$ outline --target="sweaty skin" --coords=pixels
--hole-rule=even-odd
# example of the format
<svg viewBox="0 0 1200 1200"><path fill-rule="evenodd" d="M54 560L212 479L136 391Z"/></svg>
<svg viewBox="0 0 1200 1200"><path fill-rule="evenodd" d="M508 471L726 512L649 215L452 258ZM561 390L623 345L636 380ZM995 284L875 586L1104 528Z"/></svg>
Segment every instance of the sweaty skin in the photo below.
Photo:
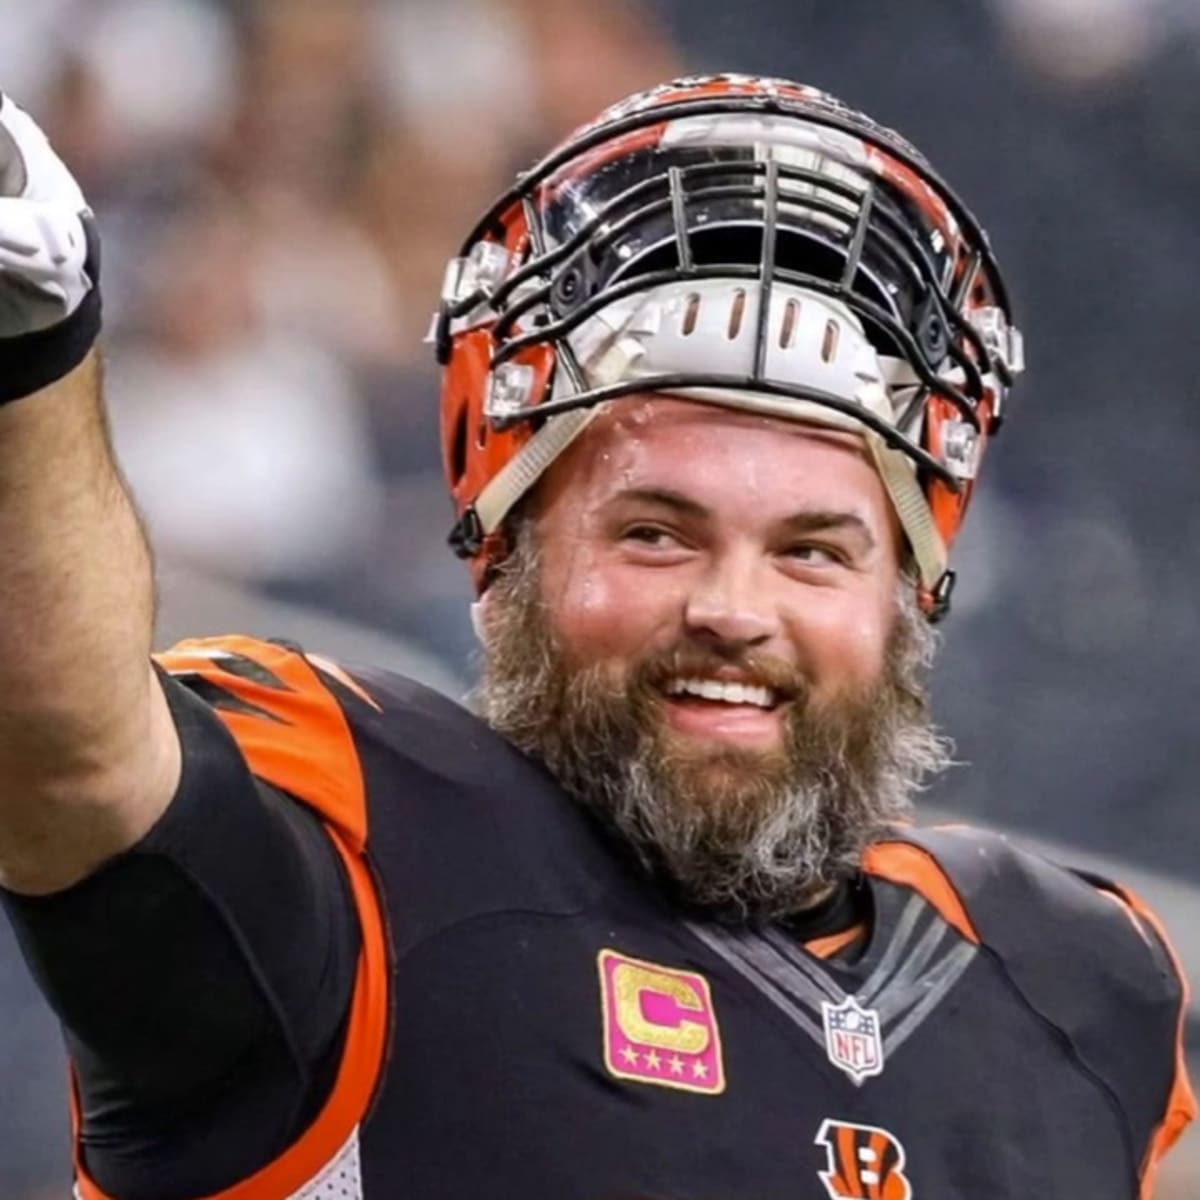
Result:
<svg viewBox="0 0 1200 1200"><path fill-rule="evenodd" d="M534 512L542 558L542 578L551 619L568 655L578 664L606 663L615 671L686 639L733 656L751 650L801 674L815 704L876 679L882 667L900 571L903 539L892 506L860 440L847 433L663 397L640 397L615 404L552 466L536 491ZM749 748L776 749L783 734L782 710L681 698L667 703L667 720L681 737L722 740ZM754 684L744 671L730 667L720 673L727 680Z"/></svg>

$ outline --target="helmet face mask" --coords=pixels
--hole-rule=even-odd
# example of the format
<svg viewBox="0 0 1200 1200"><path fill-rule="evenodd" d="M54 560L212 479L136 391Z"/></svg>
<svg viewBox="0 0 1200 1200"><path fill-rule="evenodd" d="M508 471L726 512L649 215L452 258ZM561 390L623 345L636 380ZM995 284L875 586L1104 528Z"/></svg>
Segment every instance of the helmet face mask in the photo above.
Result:
<svg viewBox="0 0 1200 1200"><path fill-rule="evenodd" d="M442 409L447 471L460 514L456 548L474 562L479 587L504 550L500 528L506 513L608 399L654 391L862 432L914 548L926 611L935 617L949 580L945 552L963 517L979 460L1020 362L1020 342L985 234L908 143L820 93L777 81L717 77L671 84L615 107L528 173L493 207L450 267L438 328L439 354L446 366Z"/></svg>

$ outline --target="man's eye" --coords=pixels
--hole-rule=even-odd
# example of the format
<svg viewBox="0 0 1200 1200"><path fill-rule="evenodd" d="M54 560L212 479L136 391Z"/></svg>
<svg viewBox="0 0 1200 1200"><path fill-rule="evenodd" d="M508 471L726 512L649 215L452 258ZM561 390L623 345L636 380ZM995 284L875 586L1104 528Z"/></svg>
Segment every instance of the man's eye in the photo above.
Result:
<svg viewBox="0 0 1200 1200"><path fill-rule="evenodd" d="M830 547L813 543L800 543L786 549L787 556L803 563L817 565L836 565L845 561L844 556L834 549Z"/></svg>
<svg viewBox="0 0 1200 1200"><path fill-rule="evenodd" d="M636 525L628 528L624 531L622 536L624 540L633 541L643 545L655 547L665 547L676 543L677 539L668 531L659 527L644 525Z"/></svg>

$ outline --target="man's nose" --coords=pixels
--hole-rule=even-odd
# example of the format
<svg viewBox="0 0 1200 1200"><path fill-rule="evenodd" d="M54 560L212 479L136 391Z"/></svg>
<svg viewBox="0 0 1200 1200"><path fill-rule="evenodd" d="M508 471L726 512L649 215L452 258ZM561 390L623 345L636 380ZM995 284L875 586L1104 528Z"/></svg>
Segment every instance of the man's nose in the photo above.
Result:
<svg viewBox="0 0 1200 1200"><path fill-rule="evenodd" d="M747 646L763 646L775 636L780 626L774 597L755 556L745 553L727 555L715 560L688 596L685 611L685 621L690 633L708 640Z"/></svg>

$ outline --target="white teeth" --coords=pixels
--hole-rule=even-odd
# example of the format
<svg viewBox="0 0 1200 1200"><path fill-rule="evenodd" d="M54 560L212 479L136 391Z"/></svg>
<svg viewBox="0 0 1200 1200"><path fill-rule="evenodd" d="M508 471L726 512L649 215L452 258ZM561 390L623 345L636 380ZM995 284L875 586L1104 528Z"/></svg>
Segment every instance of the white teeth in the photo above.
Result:
<svg viewBox="0 0 1200 1200"><path fill-rule="evenodd" d="M692 694L705 699L733 704L747 704L770 709L775 703L775 696L772 690L762 686L695 678L675 678L668 682L665 690L669 695Z"/></svg>

